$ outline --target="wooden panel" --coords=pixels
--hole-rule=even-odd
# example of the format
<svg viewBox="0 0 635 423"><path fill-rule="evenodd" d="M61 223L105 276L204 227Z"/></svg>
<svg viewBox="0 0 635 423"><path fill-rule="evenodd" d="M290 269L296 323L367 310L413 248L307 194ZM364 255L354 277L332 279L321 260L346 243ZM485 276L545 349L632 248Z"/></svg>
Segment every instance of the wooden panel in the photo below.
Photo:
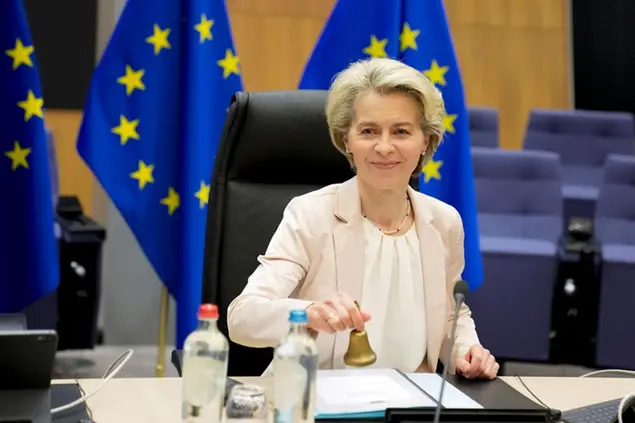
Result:
<svg viewBox="0 0 635 423"><path fill-rule="evenodd" d="M446 7L465 87L468 104L496 107L500 112L501 144L504 148L517 148L521 146L528 111L533 107L570 108L570 85L568 0L445 0ZM249 91L295 89L308 59L336 0L227 0L236 48L241 60L244 87ZM77 154L75 148L75 136L78 126L79 113L68 115L49 111L49 124L55 130L61 169L61 184L63 192L75 192L88 210L92 204L94 179Z"/></svg>
<svg viewBox="0 0 635 423"><path fill-rule="evenodd" d="M335 2L334 0L317 0L313 1L295 0L227 0L236 49L241 58L243 79L247 91L292 90L296 88L307 61Z"/></svg>
<svg viewBox="0 0 635 423"><path fill-rule="evenodd" d="M498 0L445 0L447 13L460 66L468 104L496 107L500 112L501 146L505 148L521 148L529 109L537 107L548 108L571 108L570 80L569 29L567 0L526 0L520 1Z"/></svg>
<svg viewBox="0 0 635 423"><path fill-rule="evenodd" d="M76 195L80 200L85 214L91 216L93 208L93 194L96 181L91 172L77 152L76 147L76 140L82 116L81 111L63 110L46 110L45 118L47 127L53 132L57 156L61 195Z"/></svg>
<svg viewBox="0 0 635 423"><path fill-rule="evenodd" d="M535 107L556 108L571 108L570 99L569 27L567 8L568 0L444 0L463 77L468 104L496 107L500 113L502 148L521 148L528 110ZM241 58L245 88L251 91L295 89L309 55L334 4L333 0L307 2L299 0L228 0L229 12L232 22L236 47Z"/></svg>

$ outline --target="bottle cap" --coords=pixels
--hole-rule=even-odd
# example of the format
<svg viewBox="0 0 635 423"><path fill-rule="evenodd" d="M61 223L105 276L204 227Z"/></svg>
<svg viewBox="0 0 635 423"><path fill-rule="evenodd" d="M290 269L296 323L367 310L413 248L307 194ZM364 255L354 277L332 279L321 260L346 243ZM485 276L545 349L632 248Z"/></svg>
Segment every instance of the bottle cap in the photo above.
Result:
<svg viewBox="0 0 635 423"><path fill-rule="evenodd" d="M308 323L308 318L306 310L291 310L290 313L289 318L289 322L294 323Z"/></svg>
<svg viewBox="0 0 635 423"><path fill-rule="evenodd" d="M199 308L199 310L197 316L200 319L218 319L219 315L217 306L213 304L202 304Z"/></svg>

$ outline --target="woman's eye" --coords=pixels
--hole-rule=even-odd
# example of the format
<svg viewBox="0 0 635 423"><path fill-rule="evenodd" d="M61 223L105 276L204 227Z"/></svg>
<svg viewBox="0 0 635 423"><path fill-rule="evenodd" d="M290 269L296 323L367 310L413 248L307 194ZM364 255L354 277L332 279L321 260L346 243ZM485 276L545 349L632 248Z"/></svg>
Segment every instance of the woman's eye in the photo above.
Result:
<svg viewBox="0 0 635 423"><path fill-rule="evenodd" d="M395 133L398 135L408 135L409 133L406 129L400 128L395 131Z"/></svg>
<svg viewBox="0 0 635 423"><path fill-rule="evenodd" d="M364 135L369 135L375 133L373 132L375 131L370 128L363 128L360 133Z"/></svg>

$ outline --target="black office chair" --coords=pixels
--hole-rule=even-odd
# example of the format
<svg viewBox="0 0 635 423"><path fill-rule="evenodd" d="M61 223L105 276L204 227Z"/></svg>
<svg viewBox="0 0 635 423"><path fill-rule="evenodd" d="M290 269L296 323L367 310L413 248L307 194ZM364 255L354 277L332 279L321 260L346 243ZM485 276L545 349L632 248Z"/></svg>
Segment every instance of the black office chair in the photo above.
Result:
<svg viewBox="0 0 635 423"><path fill-rule="evenodd" d="M284 208L292 198L327 185L345 181L355 175L347 160L331 143L324 113L326 91L303 90L253 93L236 93L231 102L224 131L215 160L207 220L203 289L203 301L217 304L221 313L219 328L227 336L226 314L229 303L241 293L250 275L257 267L257 255L264 253L272 236L281 220ZM272 358L272 349L252 349L231 342L228 376L253 376L262 374ZM180 353L174 352L172 360L180 374ZM413 180L414 188L419 185Z"/></svg>
<svg viewBox="0 0 635 423"><path fill-rule="evenodd" d="M352 177L353 173L346 159L331 145L324 113L326 91L281 91L283 92L238 93L232 98L224 131L215 160L207 222L203 290L203 301L217 304L221 313L219 324L221 331L227 336L226 312L231 301L242 292L249 276L257 266L257 256L264 252L282 217L283 210L292 198L330 184L342 182ZM231 343L228 374L232 376L261 375L272 358L272 349L253 349Z"/></svg>

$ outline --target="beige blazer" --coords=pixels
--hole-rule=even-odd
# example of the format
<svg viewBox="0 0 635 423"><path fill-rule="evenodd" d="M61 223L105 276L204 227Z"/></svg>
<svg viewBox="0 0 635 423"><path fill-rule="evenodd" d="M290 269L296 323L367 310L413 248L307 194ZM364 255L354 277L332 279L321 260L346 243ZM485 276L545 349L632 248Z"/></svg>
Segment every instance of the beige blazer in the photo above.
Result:
<svg viewBox="0 0 635 423"><path fill-rule="evenodd" d="M330 299L342 292L360 301L363 283L365 240L357 180L355 176L346 182L333 185L293 198L285 209L281 223L274 234L264 255L258 257L259 266L250 277L243 291L229 306L227 315L229 335L234 342L250 347L276 347L287 333L289 326L287 321L290 309L305 309L314 301ZM460 216L454 208L440 201L409 188L420 246L424 287L427 330L427 355L417 371L435 371L440 357L444 358L454 312L453 285L461 276L464 266L463 226ZM348 347L349 331L334 334L320 333L317 337L320 368L343 368L343 357ZM459 353L464 354L469 347L479 342L469 308L463 304L457 317L456 341L449 370L454 372L454 361Z"/></svg>

